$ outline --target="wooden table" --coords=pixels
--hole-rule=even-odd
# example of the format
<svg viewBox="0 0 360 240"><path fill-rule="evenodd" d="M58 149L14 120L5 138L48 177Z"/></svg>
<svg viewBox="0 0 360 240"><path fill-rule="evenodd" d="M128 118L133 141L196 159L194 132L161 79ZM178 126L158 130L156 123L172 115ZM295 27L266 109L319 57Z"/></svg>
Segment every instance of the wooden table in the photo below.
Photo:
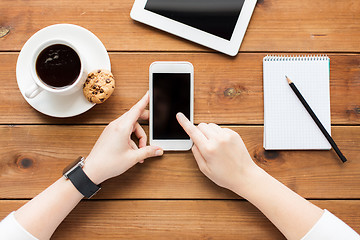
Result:
<svg viewBox="0 0 360 240"><path fill-rule="evenodd" d="M148 67L154 60L184 60L192 62L195 68L195 122L214 122L230 128L241 134L255 162L290 188L323 208L327 208L359 232L360 228L360 30L360 0L301 0L259 0L239 53L236 57L229 57L133 21L129 15L134 0L68 0L56 1L34 0L29 1L13 0L0 0L0 79L1 84L0 105L0 219L32 198L61 176L63 167L80 155L87 155L106 124L129 109L148 89ZM164 157L147 161L142 165L136 166L124 174L103 184L103 188L94 199L82 201L63 223L54 234L52 239L284 239L281 233L253 206L229 191L216 186L199 171L191 152L181 153L166 153ZM58 119L45 116L30 107L19 92L16 81L15 66L20 49L29 37L42 28L55 23L72 23L85 27L97 35L109 51L113 72L117 80L117 89L108 101L77 117L65 119ZM330 78L332 132L335 140L349 161L343 165L333 151L264 151L262 146L263 134L263 111L262 58L269 54L327 54L331 60L331 71Z"/></svg>

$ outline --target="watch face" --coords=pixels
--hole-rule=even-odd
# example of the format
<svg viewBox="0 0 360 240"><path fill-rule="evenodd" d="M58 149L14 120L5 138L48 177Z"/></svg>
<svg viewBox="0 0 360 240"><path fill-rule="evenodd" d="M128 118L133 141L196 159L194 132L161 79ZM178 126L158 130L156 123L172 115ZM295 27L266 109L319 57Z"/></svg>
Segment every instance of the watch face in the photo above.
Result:
<svg viewBox="0 0 360 240"><path fill-rule="evenodd" d="M76 166L77 166L80 161L81 161L83 157L80 157L78 158L63 169L63 174L67 179L67 176L66 176L70 170L71 170Z"/></svg>

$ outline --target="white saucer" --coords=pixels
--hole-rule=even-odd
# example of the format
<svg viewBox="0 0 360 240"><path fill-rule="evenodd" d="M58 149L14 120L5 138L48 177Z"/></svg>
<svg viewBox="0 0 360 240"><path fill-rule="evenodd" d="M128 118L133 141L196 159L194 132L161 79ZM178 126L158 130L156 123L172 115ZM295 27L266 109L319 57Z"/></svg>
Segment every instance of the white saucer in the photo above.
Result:
<svg viewBox="0 0 360 240"><path fill-rule="evenodd" d="M34 34L24 45L18 57L16 71L17 82L20 90L24 98L33 108L46 115L63 118L75 116L85 112L93 107L95 104L88 102L84 96L81 89L78 91L70 95L64 96L53 95L46 91L42 91L39 95L32 99L25 98L24 92L33 84L30 68L32 59L31 59L33 50L42 43L50 39L62 39L70 42L83 54L84 58L87 62L87 71L89 72L96 69L107 69L111 71L110 59L105 47L99 39L91 32L86 29L76 25L68 24L55 24L42 29Z"/></svg>

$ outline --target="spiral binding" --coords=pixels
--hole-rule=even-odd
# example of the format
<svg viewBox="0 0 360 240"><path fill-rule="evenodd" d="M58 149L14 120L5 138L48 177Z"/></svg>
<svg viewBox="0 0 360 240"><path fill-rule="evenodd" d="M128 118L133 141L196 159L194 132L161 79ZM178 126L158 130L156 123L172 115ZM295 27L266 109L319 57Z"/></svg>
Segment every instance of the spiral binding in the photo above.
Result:
<svg viewBox="0 0 360 240"><path fill-rule="evenodd" d="M276 61L325 61L329 60L329 57L326 55L292 55L288 56L284 55L266 55L263 60L267 62Z"/></svg>

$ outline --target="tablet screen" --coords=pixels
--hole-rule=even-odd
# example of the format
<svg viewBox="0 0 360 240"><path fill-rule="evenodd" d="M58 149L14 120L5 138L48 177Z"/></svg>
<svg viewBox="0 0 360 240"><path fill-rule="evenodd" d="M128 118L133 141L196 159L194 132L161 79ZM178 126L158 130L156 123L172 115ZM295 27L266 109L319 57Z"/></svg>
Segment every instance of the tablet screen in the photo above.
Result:
<svg viewBox="0 0 360 240"><path fill-rule="evenodd" d="M145 9L152 12L193 27L219 37L230 41L237 22L245 0L147 0Z"/></svg>

